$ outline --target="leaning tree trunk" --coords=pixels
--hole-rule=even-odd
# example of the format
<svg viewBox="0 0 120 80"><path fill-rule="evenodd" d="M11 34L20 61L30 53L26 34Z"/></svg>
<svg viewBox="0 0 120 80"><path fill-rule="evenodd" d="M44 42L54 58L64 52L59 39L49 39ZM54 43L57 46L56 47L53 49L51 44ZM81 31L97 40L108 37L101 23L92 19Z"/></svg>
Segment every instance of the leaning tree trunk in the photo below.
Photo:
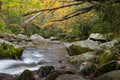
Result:
<svg viewBox="0 0 120 80"><path fill-rule="evenodd" d="M24 34L28 33L27 32L27 28L28 24L38 16L44 12L38 12L40 13L36 13L35 15L23 22L22 27L24 30Z"/></svg>

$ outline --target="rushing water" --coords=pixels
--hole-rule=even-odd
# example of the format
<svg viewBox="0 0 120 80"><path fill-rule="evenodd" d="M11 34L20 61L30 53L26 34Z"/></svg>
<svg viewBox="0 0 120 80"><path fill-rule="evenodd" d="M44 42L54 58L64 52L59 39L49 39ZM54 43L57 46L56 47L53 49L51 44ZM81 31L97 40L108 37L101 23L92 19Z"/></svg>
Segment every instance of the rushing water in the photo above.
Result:
<svg viewBox="0 0 120 80"><path fill-rule="evenodd" d="M22 72L23 70L27 69L32 70L36 70L40 68L42 66L47 65L51 65L59 67L63 65L62 63L59 63L59 61L64 60L66 55L67 55L67 54L66 50L64 46L60 46L58 47L59 46L55 47L43 49L29 48L28 48L24 50L22 57L22 60L5 59L0 60L0 73L16 74L18 74Z"/></svg>

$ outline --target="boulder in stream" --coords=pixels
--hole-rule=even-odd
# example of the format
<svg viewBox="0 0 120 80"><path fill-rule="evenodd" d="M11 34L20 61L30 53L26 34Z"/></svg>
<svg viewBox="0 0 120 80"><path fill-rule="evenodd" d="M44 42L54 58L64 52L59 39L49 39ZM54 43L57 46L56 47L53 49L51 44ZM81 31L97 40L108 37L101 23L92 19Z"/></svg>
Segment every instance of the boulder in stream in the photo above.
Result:
<svg viewBox="0 0 120 80"><path fill-rule="evenodd" d="M72 45L67 48L69 55L76 55L83 54L84 53L94 51L92 49L84 47L82 47L79 45L73 45L75 44Z"/></svg>
<svg viewBox="0 0 120 80"><path fill-rule="evenodd" d="M96 58L95 54L93 53L95 52L88 52L80 55L70 56L69 56L67 60L69 63L76 64L80 64L85 61L94 61Z"/></svg>
<svg viewBox="0 0 120 80"><path fill-rule="evenodd" d="M17 80L35 80L35 79L31 71L27 70L24 70L18 78Z"/></svg>
<svg viewBox="0 0 120 80"><path fill-rule="evenodd" d="M21 58L22 54L24 49L22 48L14 48L14 46L4 43L3 42L0 46L0 58L4 59L5 58L19 59Z"/></svg>
<svg viewBox="0 0 120 80"><path fill-rule="evenodd" d="M38 44L44 41L45 39L41 36L39 34L35 34L31 36L30 39L30 41L31 39L34 44Z"/></svg>
<svg viewBox="0 0 120 80"><path fill-rule="evenodd" d="M45 77L51 73L54 69L54 67L52 66L42 66L38 71L40 77Z"/></svg>

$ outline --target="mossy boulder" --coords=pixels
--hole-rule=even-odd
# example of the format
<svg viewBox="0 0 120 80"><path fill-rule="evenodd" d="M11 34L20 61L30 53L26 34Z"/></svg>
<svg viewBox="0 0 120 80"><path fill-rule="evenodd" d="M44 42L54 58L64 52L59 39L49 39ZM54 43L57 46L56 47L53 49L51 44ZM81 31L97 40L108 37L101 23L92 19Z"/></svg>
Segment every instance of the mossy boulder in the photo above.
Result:
<svg viewBox="0 0 120 80"><path fill-rule="evenodd" d="M71 45L69 48L70 52L74 55L84 54L83 53L94 51L92 49L88 48L82 47L79 45Z"/></svg>
<svg viewBox="0 0 120 80"><path fill-rule="evenodd" d="M22 55L24 49L22 48L15 48L11 45L4 43L3 42L0 46L0 57L1 59L8 58L16 59L20 59Z"/></svg>
<svg viewBox="0 0 120 80"><path fill-rule="evenodd" d="M101 55L100 60L100 65L102 65L109 62L109 61L116 60L116 58L115 54L110 51L106 51Z"/></svg>
<svg viewBox="0 0 120 80"><path fill-rule="evenodd" d="M116 70L116 66L117 64L115 60L111 60L113 61L109 61L109 62L102 65L95 71L95 75L94 76L96 77L101 75L107 72L114 70Z"/></svg>
<svg viewBox="0 0 120 80"><path fill-rule="evenodd" d="M24 70L20 76L19 76L17 80L35 80L34 76L31 71L26 69L27 70Z"/></svg>
<svg viewBox="0 0 120 80"><path fill-rule="evenodd" d="M119 42L115 44L113 44L115 45L111 48L112 52L118 55L119 58L120 56L119 57L120 53L120 42Z"/></svg>
<svg viewBox="0 0 120 80"><path fill-rule="evenodd" d="M86 61L93 62L95 61L96 57L95 53L93 52L89 52L82 54L73 56L69 56L67 59L67 63L68 62L74 65L77 64L81 64L81 63Z"/></svg>

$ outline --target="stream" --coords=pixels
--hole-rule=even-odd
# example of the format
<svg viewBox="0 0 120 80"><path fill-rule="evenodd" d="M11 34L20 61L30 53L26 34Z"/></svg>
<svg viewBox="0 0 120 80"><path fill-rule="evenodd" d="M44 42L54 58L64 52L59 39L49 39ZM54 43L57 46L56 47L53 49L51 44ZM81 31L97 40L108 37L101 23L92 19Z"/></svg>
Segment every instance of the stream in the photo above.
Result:
<svg viewBox="0 0 120 80"><path fill-rule="evenodd" d="M26 48L23 53L21 60L5 59L0 60L0 73L5 73L15 75L15 74L19 74L25 70L26 69L32 70L36 70L40 68L42 66L48 65L50 66L54 66L56 68L66 65L65 60L65 59L68 55L67 56L67 52L64 45L62 44L58 44L60 45L55 45L49 46L46 48L39 49L37 48Z"/></svg>

